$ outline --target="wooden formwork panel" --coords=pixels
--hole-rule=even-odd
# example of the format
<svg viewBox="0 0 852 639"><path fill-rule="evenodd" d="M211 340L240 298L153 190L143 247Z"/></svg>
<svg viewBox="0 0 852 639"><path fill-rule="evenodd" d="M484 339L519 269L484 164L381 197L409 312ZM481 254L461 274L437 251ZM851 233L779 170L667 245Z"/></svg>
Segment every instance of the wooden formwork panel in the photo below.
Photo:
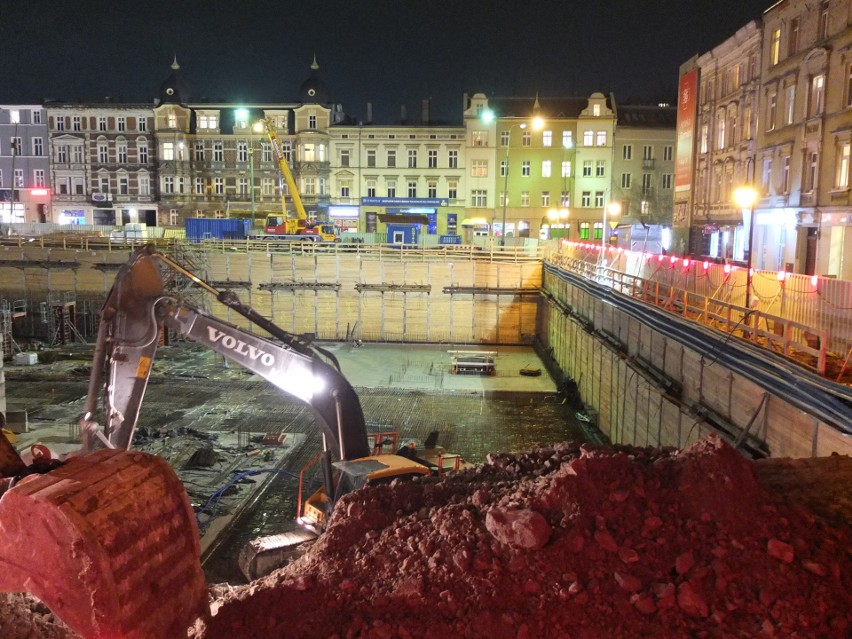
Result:
<svg viewBox="0 0 852 639"><path fill-rule="evenodd" d="M338 259L324 256L316 256L314 262L314 268L316 281L322 283L335 283L339 281L340 272Z"/></svg>
<svg viewBox="0 0 852 639"><path fill-rule="evenodd" d="M402 285L407 282L406 275L406 263L402 262L381 262L381 279L380 283L387 285L393 284L398 285Z"/></svg>
<svg viewBox="0 0 852 639"><path fill-rule="evenodd" d="M299 334L306 333L316 333L317 328L316 321L317 293L312 290L298 289L292 294L294 307L294 315L295 319L293 329L287 329Z"/></svg>
<svg viewBox="0 0 852 639"><path fill-rule="evenodd" d="M814 449L817 430L814 418L793 407L782 399L772 398L764 408L766 412L766 427L759 431L767 445L771 457L810 457Z"/></svg>
<svg viewBox="0 0 852 639"><path fill-rule="evenodd" d="M474 262L454 262L452 269L452 278L451 285L461 287L472 287L476 284L475 281Z"/></svg>
<svg viewBox="0 0 852 639"><path fill-rule="evenodd" d="M523 304L521 296L505 296L495 296L495 322L494 331L485 339L498 343L521 343L522 323L522 308Z"/></svg>
<svg viewBox="0 0 852 639"><path fill-rule="evenodd" d="M682 394L682 400L686 403L697 403L703 400L700 390L702 384L704 364L702 357L694 351L686 347L683 352L681 381L683 389Z"/></svg>
<svg viewBox="0 0 852 639"><path fill-rule="evenodd" d="M659 437L659 446L664 447L669 446L678 447L682 447L682 425L685 417L681 411L678 405L663 397L661 405L661 413Z"/></svg>
<svg viewBox="0 0 852 639"><path fill-rule="evenodd" d="M736 376L728 369L718 364L714 365L708 365L704 362L703 366L700 391L702 404L729 421L733 421L733 392ZM756 406L760 399L759 392L755 390L758 394L757 400L754 405ZM739 410L741 415L745 410Z"/></svg>
<svg viewBox="0 0 852 639"><path fill-rule="evenodd" d="M428 297L428 340L432 342L451 342L452 324L453 320L452 313L454 307L453 302L453 297L433 288L433 290Z"/></svg>
<svg viewBox="0 0 852 639"><path fill-rule="evenodd" d="M49 289L49 270L42 268L23 268L24 278L24 289L30 297L42 298L46 299L47 293Z"/></svg>
<svg viewBox="0 0 852 639"><path fill-rule="evenodd" d="M843 434L836 429L821 423L817 424L816 446L813 455L820 456L827 456L835 453L841 455L852 455L852 436Z"/></svg>
<svg viewBox="0 0 852 639"><path fill-rule="evenodd" d="M272 253L270 256L269 270L268 272L269 276L268 283L286 283L293 282L293 269L291 260L291 256L283 254Z"/></svg>
<svg viewBox="0 0 852 639"><path fill-rule="evenodd" d="M407 293L405 298L406 310L406 341L429 341L429 312L430 296L425 293Z"/></svg>
<svg viewBox="0 0 852 639"><path fill-rule="evenodd" d="M317 325L316 332L318 339L335 340L345 336L345 326L341 335L338 324L339 319L337 299L337 295L334 291L324 290L319 290L316 294L316 309Z"/></svg>
<svg viewBox="0 0 852 639"><path fill-rule="evenodd" d="M336 280L340 285L338 292L341 300L358 296L358 292L355 287L360 282L361 272L361 261L352 256L340 256L337 262L337 271Z"/></svg>
<svg viewBox="0 0 852 639"><path fill-rule="evenodd" d="M487 268L494 265L484 264L480 264L476 262L471 263L473 268L472 277L473 285L479 288L496 288L500 285L499 280L499 271L495 268Z"/></svg>
<svg viewBox="0 0 852 639"><path fill-rule="evenodd" d="M537 330L537 320L540 309L541 298L524 297L516 304L519 312L519 341L525 343L531 343L535 337Z"/></svg>
<svg viewBox="0 0 852 639"><path fill-rule="evenodd" d="M296 317L296 308L297 304L295 294L291 291L275 291L270 293L271 312L268 317L271 317L275 323L285 330L292 332L297 332L298 321Z"/></svg>
<svg viewBox="0 0 852 639"><path fill-rule="evenodd" d="M387 340L398 341L402 341L405 333L405 294L401 292L383 292L381 299L381 303L383 308L382 327L382 338Z"/></svg>
<svg viewBox="0 0 852 639"><path fill-rule="evenodd" d="M516 333L518 329L517 318L506 317L502 311L508 310L509 304L504 307L498 300L498 296L492 295L476 295L473 299L474 307L473 312L474 316L473 337L474 342L497 342L498 331L503 332L505 323L505 330Z"/></svg>
<svg viewBox="0 0 852 639"><path fill-rule="evenodd" d="M361 317L358 332L361 339L372 341L377 341L383 339L382 334L383 315L382 292L367 291L361 295L360 309Z"/></svg>
<svg viewBox="0 0 852 639"><path fill-rule="evenodd" d="M210 280L219 280L219 281L228 279L228 255L221 253L209 253L207 256L207 273L206 278Z"/></svg>
<svg viewBox="0 0 852 639"><path fill-rule="evenodd" d="M227 272L227 279L230 281L244 282L253 280L253 274L251 270L251 252L244 254L240 254L228 255L226 264Z"/></svg>
<svg viewBox="0 0 852 639"><path fill-rule="evenodd" d="M76 292L76 274L75 270L68 268L51 268L47 270L47 283L50 292Z"/></svg>
<svg viewBox="0 0 852 639"><path fill-rule="evenodd" d="M684 355L686 350L684 346L675 340L667 338L665 339L664 356L662 370L669 378L679 381L683 379L683 367Z"/></svg>
<svg viewBox="0 0 852 639"><path fill-rule="evenodd" d="M376 260L361 260L359 272L360 276L360 283L370 285L376 285L385 283L383 271L383 262Z"/></svg>
<svg viewBox="0 0 852 639"><path fill-rule="evenodd" d="M470 343L474 342L473 321L474 306L471 302L471 296L464 295L464 296L457 295L452 298L451 321L451 341L456 342Z"/></svg>
<svg viewBox="0 0 852 639"><path fill-rule="evenodd" d="M291 258L293 271L292 275L293 281L300 282L313 282L317 281L317 264L315 256L311 255L292 255Z"/></svg>

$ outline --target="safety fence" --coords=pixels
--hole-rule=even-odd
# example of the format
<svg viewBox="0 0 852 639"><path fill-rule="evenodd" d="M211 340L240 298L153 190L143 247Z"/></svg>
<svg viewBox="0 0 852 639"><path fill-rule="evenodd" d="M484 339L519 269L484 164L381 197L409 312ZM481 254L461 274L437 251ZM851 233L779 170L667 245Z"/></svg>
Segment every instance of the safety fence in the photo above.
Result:
<svg viewBox="0 0 852 639"><path fill-rule="evenodd" d="M790 273L752 270L750 279L746 268L731 264L721 264L676 256L654 255L611 248L601 260L601 246L582 243L562 243L557 249L547 253L545 262L603 284L623 294L638 298L682 316L751 341L777 353L795 358L826 376L840 380L852 362L852 282L823 277Z"/></svg>

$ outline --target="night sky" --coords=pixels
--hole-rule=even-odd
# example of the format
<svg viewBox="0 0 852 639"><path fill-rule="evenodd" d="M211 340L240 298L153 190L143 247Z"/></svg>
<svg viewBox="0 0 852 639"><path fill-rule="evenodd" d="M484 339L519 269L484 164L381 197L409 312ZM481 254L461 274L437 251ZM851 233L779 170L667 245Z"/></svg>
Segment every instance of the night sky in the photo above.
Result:
<svg viewBox="0 0 852 639"><path fill-rule="evenodd" d="M588 96L592 91L614 92L618 102L653 102L676 99L678 66L693 55L713 48L773 4L773 0L435 0L278 0L0 0L0 104L39 102L43 99L102 101L107 95L125 102L152 103L175 55L193 100L229 101L294 101L316 53L321 78L346 112L362 119L371 101L376 122L396 121L404 103L410 119L419 114L422 99L431 98L432 119L460 121L463 93L483 92L495 96Z"/></svg>

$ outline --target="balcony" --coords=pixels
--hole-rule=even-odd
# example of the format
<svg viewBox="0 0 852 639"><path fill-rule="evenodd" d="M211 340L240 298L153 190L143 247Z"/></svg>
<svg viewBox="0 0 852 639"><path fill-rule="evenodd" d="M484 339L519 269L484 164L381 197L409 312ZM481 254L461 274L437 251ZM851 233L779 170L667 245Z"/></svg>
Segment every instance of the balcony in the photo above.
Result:
<svg viewBox="0 0 852 639"><path fill-rule="evenodd" d="M642 169L645 170L654 170L655 166L655 159L643 159L642 162Z"/></svg>

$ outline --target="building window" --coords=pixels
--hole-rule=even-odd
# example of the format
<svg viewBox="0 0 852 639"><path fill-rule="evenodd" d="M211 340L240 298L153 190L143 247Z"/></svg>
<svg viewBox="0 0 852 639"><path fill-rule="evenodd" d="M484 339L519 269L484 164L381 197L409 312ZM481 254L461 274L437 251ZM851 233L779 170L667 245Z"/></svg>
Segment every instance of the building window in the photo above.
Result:
<svg viewBox="0 0 852 639"><path fill-rule="evenodd" d="M217 116L213 115L201 115L199 119L199 128L204 129L217 129L218 123Z"/></svg>
<svg viewBox="0 0 852 639"><path fill-rule="evenodd" d="M842 142L838 150L838 157L836 162L837 170L835 182L837 189L844 189L848 188L849 184L850 154L850 142Z"/></svg>
<svg viewBox="0 0 852 639"><path fill-rule="evenodd" d="M604 191L595 191L595 208L603 208L604 204Z"/></svg>
<svg viewBox="0 0 852 639"><path fill-rule="evenodd" d="M62 116L58 116L56 119L56 130L59 131L64 131L65 129L65 118Z"/></svg>
<svg viewBox="0 0 852 639"><path fill-rule="evenodd" d="M581 222L579 226L580 239L587 240L591 239L590 236L590 230L591 226L589 222Z"/></svg>
<svg viewBox="0 0 852 639"><path fill-rule="evenodd" d="M458 198L458 182L454 180L448 182L448 199L454 200Z"/></svg>
<svg viewBox="0 0 852 639"><path fill-rule="evenodd" d="M601 178L605 176L605 160L597 160L595 167L595 177Z"/></svg>
<svg viewBox="0 0 852 639"><path fill-rule="evenodd" d="M224 179L219 177L213 179L214 190L214 194L219 195L224 195Z"/></svg>
<svg viewBox="0 0 852 639"><path fill-rule="evenodd" d="M427 153L428 168L432 169L437 168L438 164L438 151L435 149L430 149Z"/></svg>
<svg viewBox="0 0 852 639"><path fill-rule="evenodd" d="M663 148L663 160L669 162L673 160L673 145L665 145Z"/></svg>
<svg viewBox="0 0 852 639"><path fill-rule="evenodd" d="M108 145L104 143L98 145L97 150L98 156L98 163L105 164L109 162Z"/></svg>
<svg viewBox="0 0 852 639"><path fill-rule="evenodd" d="M594 132L591 130L586 130L583 134L583 142L584 146L592 146L594 142Z"/></svg>
<svg viewBox="0 0 852 639"><path fill-rule="evenodd" d="M196 141L194 147L194 157L196 161L204 161L205 157L205 151L204 142Z"/></svg>
<svg viewBox="0 0 852 639"><path fill-rule="evenodd" d="M632 160L632 145L623 145L622 150L622 160Z"/></svg>
<svg viewBox="0 0 852 639"><path fill-rule="evenodd" d="M376 197L377 188L376 184L376 180L366 180L366 197Z"/></svg>
<svg viewBox="0 0 852 639"><path fill-rule="evenodd" d="M772 162L771 158L765 158L763 162L762 181L762 189L764 194L769 194L772 174Z"/></svg>
<svg viewBox="0 0 852 639"><path fill-rule="evenodd" d="M522 207L529 207L530 205L530 195L529 191L522 191L521 194L521 201L520 203Z"/></svg>
<svg viewBox="0 0 852 639"><path fill-rule="evenodd" d="M237 141L237 161L243 163L248 161L248 142L244 140Z"/></svg>
<svg viewBox="0 0 852 639"><path fill-rule="evenodd" d="M116 147L117 153L117 159L118 163L125 164L128 162L128 149L126 143L118 143Z"/></svg>
<svg viewBox="0 0 852 639"><path fill-rule="evenodd" d="M237 182L237 188L238 194L242 197L248 196L248 178L240 177Z"/></svg>
<svg viewBox="0 0 852 639"><path fill-rule="evenodd" d="M800 19L796 17L790 20L788 39L788 48L787 55L790 56L798 52L799 42Z"/></svg>
<svg viewBox="0 0 852 639"><path fill-rule="evenodd" d="M313 130L317 129L317 116L315 115L309 115L308 118L308 128Z"/></svg>
<svg viewBox="0 0 852 639"><path fill-rule="evenodd" d="M542 177L546 178L551 177L552 170L551 165L551 160L543 160L542 163Z"/></svg>
<svg viewBox="0 0 852 639"><path fill-rule="evenodd" d="M775 126L777 106L777 95L773 92L768 96L767 109L767 124L766 129L769 131L774 130Z"/></svg>
<svg viewBox="0 0 852 639"><path fill-rule="evenodd" d="M339 153L340 166L345 167L350 167L350 149L341 149Z"/></svg>
<svg viewBox="0 0 852 639"><path fill-rule="evenodd" d="M817 180L818 176L818 153L810 151L806 157L805 192L814 192L817 188L818 184Z"/></svg>
<svg viewBox="0 0 852 639"><path fill-rule="evenodd" d="M147 131L147 119L143 117L139 117L138 119L137 117L137 129L139 132L143 132Z"/></svg>
<svg viewBox="0 0 852 639"><path fill-rule="evenodd" d="M169 113L167 116L167 128L173 129L177 129L177 118L175 113Z"/></svg>
<svg viewBox="0 0 852 639"><path fill-rule="evenodd" d="M64 164L68 162L68 151L69 147L65 145L61 145L56 147L56 159L57 163Z"/></svg>
<svg viewBox="0 0 852 639"><path fill-rule="evenodd" d="M146 174L140 174L138 177L139 194L145 196L150 196L150 177Z"/></svg>
<svg viewBox="0 0 852 639"><path fill-rule="evenodd" d="M487 190L477 190L475 189L471 191L471 206L475 208L487 208Z"/></svg>
<svg viewBox="0 0 852 639"><path fill-rule="evenodd" d="M387 197L396 197L396 182L394 181L388 181L387 184Z"/></svg>
<svg viewBox="0 0 852 639"><path fill-rule="evenodd" d="M24 169L15 169L13 176L13 183L15 187L22 188L25 186L24 181Z"/></svg>
<svg viewBox="0 0 852 639"><path fill-rule="evenodd" d="M471 177L487 177L488 173L488 164L487 160L478 160L476 159L471 161Z"/></svg>
<svg viewBox="0 0 852 639"><path fill-rule="evenodd" d="M458 150L448 150L448 168L458 168Z"/></svg>
<svg viewBox="0 0 852 639"><path fill-rule="evenodd" d="M200 177L196 177L194 181L195 187L195 195L203 195L205 192L205 182L204 178Z"/></svg>
<svg viewBox="0 0 852 639"><path fill-rule="evenodd" d="M528 131L524 131L522 135L522 146L525 147L530 147L531 145L531 133Z"/></svg>
<svg viewBox="0 0 852 639"><path fill-rule="evenodd" d="M407 192L409 198L417 198L417 181L408 181L407 186Z"/></svg>
<svg viewBox="0 0 852 639"><path fill-rule="evenodd" d="M437 182L433 181L429 181L427 184L427 198L437 198Z"/></svg>
<svg viewBox="0 0 852 639"><path fill-rule="evenodd" d="M171 161L175 159L174 148L174 143L170 142L164 142L162 150L162 159L166 161Z"/></svg>
<svg viewBox="0 0 852 639"><path fill-rule="evenodd" d="M782 169L781 193L785 194L789 193L790 162L790 156L786 156L783 158Z"/></svg>
<svg viewBox="0 0 852 639"><path fill-rule="evenodd" d="M541 206L544 207L549 207L550 205L551 200L550 193L549 191L543 191L541 194Z"/></svg>
<svg viewBox="0 0 852 639"><path fill-rule="evenodd" d="M597 131L596 136L596 143L595 141L596 146L607 146L607 131Z"/></svg>
<svg viewBox="0 0 852 639"><path fill-rule="evenodd" d="M82 131L82 120L80 116L72 116L72 130L76 132Z"/></svg>
<svg viewBox="0 0 852 639"><path fill-rule="evenodd" d="M592 172L593 162L590 160L584 160L583 163L582 177L592 177Z"/></svg>
<svg viewBox="0 0 852 639"><path fill-rule="evenodd" d="M573 148L573 132L569 130L562 131L562 142L563 148Z"/></svg>
<svg viewBox="0 0 852 639"><path fill-rule="evenodd" d="M571 161L562 161L561 166L561 178L567 178L571 177Z"/></svg>
<svg viewBox="0 0 852 639"><path fill-rule="evenodd" d="M709 125L705 123L701 125L700 144L700 152L706 154L709 149Z"/></svg>
<svg viewBox="0 0 852 639"><path fill-rule="evenodd" d="M472 137L471 142L473 147L483 147L487 146L487 142L488 138L486 131L472 131L471 135Z"/></svg>
<svg viewBox="0 0 852 639"><path fill-rule="evenodd" d="M145 141L139 143L138 147L138 151L139 163L143 164L147 164L149 159L148 156L148 149L147 142L143 142Z"/></svg>
<svg viewBox="0 0 852 639"><path fill-rule="evenodd" d="M396 150L388 150L387 155L387 168L396 168Z"/></svg>
<svg viewBox="0 0 852 639"><path fill-rule="evenodd" d="M349 181L341 181L339 186L340 190L340 198L350 198L351 182Z"/></svg>
<svg viewBox="0 0 852 639"><path fill-rule="evenodd" d="M771 66L777 65L780 60L780 49L781 29L779 28L772 31L771 35L770 44L769 60Z"/></svg>
<svg viewBox="0 0 852 639"><path fill-rule="evenodd" d="M99 116L98 121L98 130L101 132L106 132L108 129L108 122L106 116Z"/></svg>
<svg viewBox="0 0 852 639"><path fill-rule="evenodd" d="M261 183L261 192L263 196L270 196L274 194L274 182L273 178L262 178Z"/></svg>
<svg viewBox="0 0 852 639"><path fill-rule="evenodd" d="M213 162L224 162L224 153L223 144L220 140L213 143Z"/></svg>
<svg viewBox="0 0 852 639"><path fill-rule="evenodd" d="M663 189L672 189L672 183L673 178L672 174L663 174L661 182Z"/></svg>
<svg viewBox="0 0 852 639"><path fill-rule="evenodd" d="M32 113L32 123L35 124L39 124L42 122L41 115L41 111L37 110L33 110Z"/></svg>
<svg viewBox="0 0 852 639"><path fill-rule="evenodd" d="M821 114L823 110L824 90L824 75L820 74L814 76L811 78L810 111L809 116L815 116Z"/></svg>
<svg viewBox="0 0 852 639"><path fill-rule="evenodd" d="M547 130L542 132L542 143L544 147L552 147L552 131Z"/></svg>
<svg viewBox="0 0 852 639"><path fill-rule="evenodd" d="M823 0L820 5L818 21L818 32L817 39L822 40L826 38L828 34L828 22L829 0Z"/></svg>
<svg viewBox="0 0 852 639"><path fill-rule="evenodd" d="M500 146L504 148L509 146L510 142L510 129L507 129L500 132Z"/></svg>
<svg viewBox="0 0 852 639"><path fill-rule="evenodd" d="M43 138L39 137L32 138L33 156L43 156L44 152Z"/></svg>
<svg viewBox="0 0 852 639"><path fill-rule="evenodd" d="M506 177L507 173L507 160L503 159L500 163L500 177Z"/></svg>
<svg viewBox="0 0 852 639"><path fill-rule="evenodd" d="M374 168L376 167L376 149L368 149L366 153L367 161L367 167Z"/></svg>
<svg viewBox="0 0 852 639"><path fill-rule="evenodd" d="M581 195L581 207L586 208L591 207L591 191L583 191Z"/></svg>
<svg viewBox="0 0 852 639"><path fill-rule="evenodd" d="M789 125L794 122L795 114L795 101L796 87L794 83L786 87L785 110L784 124Z"/></svg>
<svg viewBox="0 0 852 639"><path fill-rule="evenodd" d="M33 186L39 188L43 188L45 185L45 173L44 169L35 169L33 179Z"/></svg>
<svg viewBox="0 0 852 639"><path fill-rule="evenodd" d="M173 194L175 190L174 183L174 176L165 176L163 183L163 191L168 194ZM101 192L109 192L103 190L105 185L101 184Z"/></svg>
<svg viewBox="0 0 852 639"><path fill-rule="evenodd" d="M129 195L129 181L128 177L124 175L120 175L118 178L118 193L121 195Z"/></svg>
<svg viewBox="0 0 852 639"><path fill-rule="evenodd" d="M121 116L117 118L117 131L122 132L126 131L126 117L122 116Z"/></svg>
<svg viewBox="0 0 852 639"><path fill-rule="evenodd" d="M408 168L417 168L417 149L409 149L407 154L408 160L408 165L407 163Z"/></svg>
<svg viewBox="0 0 852 639"><path fill-rule="evenodd" d="M849 63L846 67L846 87L845 106L848 107L852 106L852 63Z"/></svg>
<svg viewBox="0 0 852 639"><path fill-rule="evenodd" d="M312 196L317 193L316 188L316 178L312 177L305 177L303 182L304 186L304 194L307 196Z"/></svg>
<svg viewBox="0 0 852 639"><path fill-rule="evenodd" d="M630 189L631 187L632 173L622 173L621 178L621 188L626 189Z"/></svg>
<svg viewBox="0 0 852 639"><path fill-rule="evenodd" d="M563 207L570 207L570 191L562 191L560 197L560 205Z"/></svg>
<svg viewBox="0 0 852 639"><path fill-rule="evenodd" d="M531 173L531 162L528 160L524 160L522 163L522 170L521 175L524 177L530 177Z"/></svg>

